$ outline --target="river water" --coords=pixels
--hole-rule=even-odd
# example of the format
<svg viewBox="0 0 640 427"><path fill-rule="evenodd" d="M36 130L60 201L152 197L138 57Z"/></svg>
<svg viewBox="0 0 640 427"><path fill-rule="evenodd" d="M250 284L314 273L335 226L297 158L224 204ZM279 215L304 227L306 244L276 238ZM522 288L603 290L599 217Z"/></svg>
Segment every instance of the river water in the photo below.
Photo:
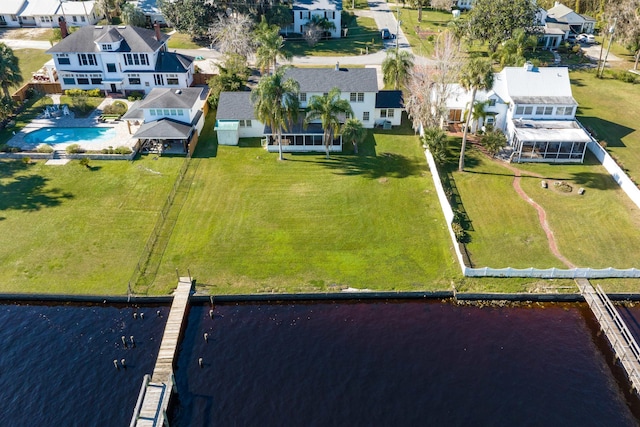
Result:
<svg viewBox="0 0 640 427"><path fill-rule="evenodd" d="M216 306L211 320L208 305L194 305L190 311L176 371L178 393L170 412L171 426L317 426L419 426L430 425L555 426L637 426L637 400L628 395L628 385L612 362L612 356L585 305L550 304L527 307L470 307L438 302L378 302L228 304ZM0 426L128 426L144 374L152 371L169 308L93 305L0 305ZM637 330L640 308L622 310L631 327ZM121 337L135 336L136 347L122 345ZM116 369L112 363L125 357L127 368Z"/></svg>

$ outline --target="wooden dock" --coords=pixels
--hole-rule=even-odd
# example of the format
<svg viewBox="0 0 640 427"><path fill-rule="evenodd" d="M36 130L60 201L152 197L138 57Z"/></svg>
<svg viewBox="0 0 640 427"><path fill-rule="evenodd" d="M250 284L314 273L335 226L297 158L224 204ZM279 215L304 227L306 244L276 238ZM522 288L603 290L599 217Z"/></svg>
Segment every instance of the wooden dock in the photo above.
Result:
<svg viewBox="0 0 640 427"><path fill-rule="evenodd" d="M631 333L615 307L599 285L594 289L587 279L576 279L579 289L598 321L601 329L605 334L614 352L616 357L621 363L628 377L631 387L636 393L640 393L640 348L635 339Z"/></svg>
<svg viewBox="0 0 640 427"><path fill-rule="evenodd" d="M131 422L129 427L144 427L169 426L166 417L166 412L174 384L173 367L181 333L187 312L189 298L192 287L192 278L181 277L174 295L155 366L152 375L145 375Z"/></svg>

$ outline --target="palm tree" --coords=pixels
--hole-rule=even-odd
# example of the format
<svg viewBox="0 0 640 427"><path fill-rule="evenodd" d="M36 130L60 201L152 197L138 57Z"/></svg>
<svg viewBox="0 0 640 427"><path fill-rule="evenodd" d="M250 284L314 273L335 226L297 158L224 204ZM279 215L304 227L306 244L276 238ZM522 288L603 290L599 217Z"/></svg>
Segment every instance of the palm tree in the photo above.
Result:
<svg viewBox="0 0 640 427"><path fill-rule="evenodd" d="M14 55L13 50L4 43L0 43L0 84L5 98L10 99L9 86L19 84L23 82L23 78L19 66L19 59Z"/></svg>
<svg viewBox="0 0 640 427"><path fill-rule="evenodd" d="M383 80L385 84L394 83L394 89L397 90L400 84L404 85L408 80L412 67L413 69L414 57L410 51L404 50L400 51L396 49L394 53L388 52L386 57L382 64Z"/></svg>
<svg viewBox="0 0 640 427"><path fill-rule="evenodd" d="M447 152L448 142L447 137L444 131L438 127L429 127L424 129L422 137L421 137L424 147L429 149L436 163L441 164L445 164L447 157Z"/></svg>
<svg viewBox="0 0 640 427"><path fill-rule="evenodd" d="M334 87L326 95L320 96L315 95L310 98L307 109L308 113L305 119L305 125L308 125L311 121L320 120L324 131L323 137L327 158L329 158L329 151L334 135L340 131L340 115L348 115L353 116L353 111L348 100L341 98L341 92L338 88Z"/></svg>
<svg viewBox="0 0 640 427"><path fill-rule="evenodd" d="M474 134L477 134L478 128L478 122L482 119L483 123L489 114L485 109L490 104L489 100L483 101L475 102L471 113L472 115L472 119L474 122Z"/></svg>
<svg viewBox="0 0 640 427"><path fill-rule="evenodd" d="M346 121L342 127L342 134L343 140L347 140L352 142L354 149L354 153L358 155L358 144L362 142L365 138L367 134L366 130L358 119L354 118L351 118Z"/></svg>
<svg viewBox="0 0 640 427"><path fill-rule="evenodd" d="M473 58L467 62L461 71L460 80L461 86L467 91L471 90L471 97L469 106L470 110L467 113L460 154L459 167L459 171L464 171L464 157L465 153L467 136L472 115L471 110L475 102L475 96L478 89L482 90L486 90L492 87L494 77L491 62L483 58Z"/></svg>
<svg viewBox="0 0 640 427"><path fill-rule="evenodd" d="M286 68L280 68L272 74L264 76L260 80L257 85L252 91L251 98L254 108L255 115L257 119L269 126L276 135L279 149L279 160L284 160L282 150L282 130L287 130L297 119L299 108L299 86L298 82L290 78L285 80L284 75Z"/></svg>
<svg viewBox="0 0 640 427"><path fill-rule="evenodd" d="M279 34L280 28L275 25L269 25L263 15L261 23L256 28L254 32L258 46L256 50L256 64L262 73L270 69L272 65L274 72L277 68L277 59L289 60L292 58L292 54L284 49L284 38Z"/></svg>

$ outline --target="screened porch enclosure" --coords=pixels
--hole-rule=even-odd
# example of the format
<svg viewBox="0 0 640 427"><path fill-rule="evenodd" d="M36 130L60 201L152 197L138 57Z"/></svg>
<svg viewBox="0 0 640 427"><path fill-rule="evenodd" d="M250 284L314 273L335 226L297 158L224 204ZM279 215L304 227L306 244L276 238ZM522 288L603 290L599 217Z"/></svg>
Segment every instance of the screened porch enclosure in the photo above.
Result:
<svg viewBox="0 0 640 427"><path fill-rule="evenodd" d="M583 162L588 143L593 139L576 121L546 121L524 120L514 120L513 136L511 142L514 152L512 159L514 162L579 163Z"/></svg>
<svg viewBox="0 0 640 427"><path fill-rule="evenodd" d="M323 141L324 131L320 124L312 123L305 128L300 124L295 125L287 131L282 130L282 148L283 152L325 152L325 147ZM270 127L266 126L264 132L265 136L261 144L270 152L279 152L277 134L273 133ZM329 148L329 152L342 152L342 136L338 135L332 142Z"/></svg>

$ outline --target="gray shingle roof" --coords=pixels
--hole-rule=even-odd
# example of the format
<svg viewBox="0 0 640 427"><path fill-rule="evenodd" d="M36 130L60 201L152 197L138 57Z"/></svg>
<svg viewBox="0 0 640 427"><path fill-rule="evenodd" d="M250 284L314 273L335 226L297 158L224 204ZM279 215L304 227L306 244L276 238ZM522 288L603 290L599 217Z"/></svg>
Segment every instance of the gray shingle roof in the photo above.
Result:
<svg viewBox="0 0 640 427"><path fill-rule="evenodd" d="M156 40L154 30L130 26L84 26L79 29L62 40L47 51L47 53L80 52L101 52L98 46L95 42L106 34L110 33L114 30L121 35L124 39L119 50L121 52L154 52L159 49L164 42L169 39L168 35L162 33L160 41Z"/></svg>
<svg viewBox="0 0 640 427"><path fill-rule="evenodd" d="M285 73L285 78L292 78L299 83L301 92L329 92L333 87L337 87L343 92L377 92L377 76L375 68L350 68L352 69L341 68L337 70L334 68L288 68Z"/></svg>
<svg viewBox="0 0 640 427"><path fill-rule="evenodd" d="M380 91L376 94L376 101L375 108L404 108L402 91L398 90L384 90Z"/></svg>
<svg viewBox="0 0 640 427"><path fill-rule="evenodd" d="M124 38L123 37L116 29L112 27L110 29L95 40L96 43L111 43L120 41Z"/></svg>
<svg viewBox="0 0 640 427"><path fill-rule="evenodd" d="M246 91L244 92L221 92L220 95L217 113L216 120L242 120L255 119L254 112L254 107L250 98L251 92Z"/></svg>
<svg viewBox="0 0 640 427"><path fill-rule="evenodd" d="M150 92L136 107L141 109L152 108L169 108L190 109L203 95L201 94L207 90L204 88L183 88L179 89L159 88L153 88Z"/></svg>
<svg viewBox="0 0 640 427"><path fill-rule="evenodd" d="M133 137L141 139L143 138L156 139L185 139L190 135L193 129L192 126L177 122L170 119L162 119L160 120L143 124Z"/></svg>

